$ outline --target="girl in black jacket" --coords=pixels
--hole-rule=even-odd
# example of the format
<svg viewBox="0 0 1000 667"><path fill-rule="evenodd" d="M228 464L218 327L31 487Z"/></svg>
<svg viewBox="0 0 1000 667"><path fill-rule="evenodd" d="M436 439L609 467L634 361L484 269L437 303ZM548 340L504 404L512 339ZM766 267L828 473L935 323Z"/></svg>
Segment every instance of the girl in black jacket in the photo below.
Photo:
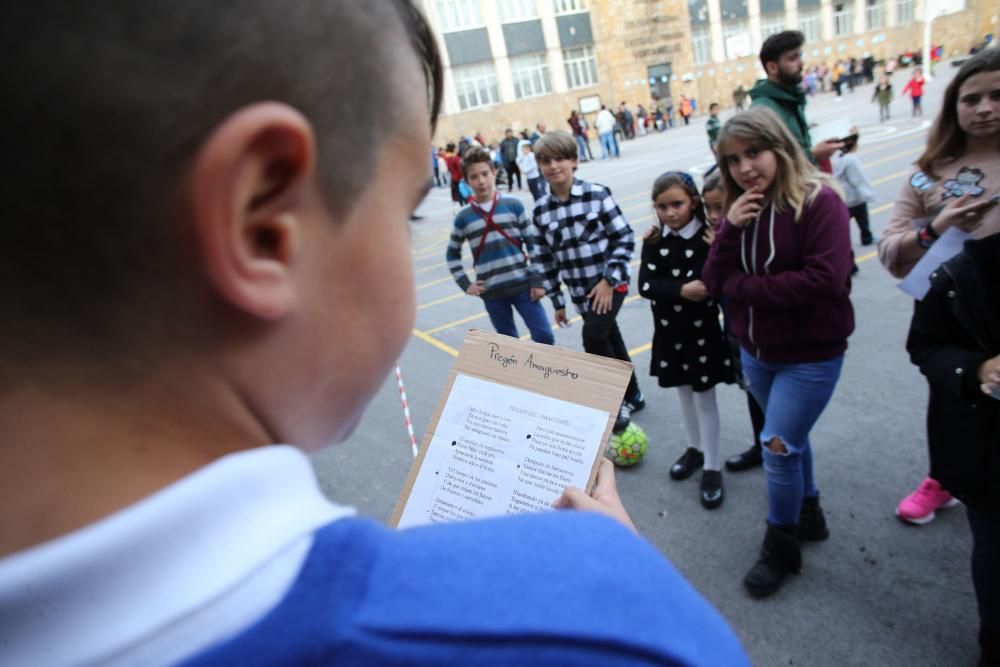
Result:
<svg viewBox="0 0 1000 667"><path fill-rule="evenodd" d="M930 292L916 305L907 344L912 361L929 380L930 394L927 422L932 465L942 485L966 504L973 538L972 572L980 616L981 665L1000 665L1000 546L1000 234L966 242L965 250L932 273Z"/></svg>

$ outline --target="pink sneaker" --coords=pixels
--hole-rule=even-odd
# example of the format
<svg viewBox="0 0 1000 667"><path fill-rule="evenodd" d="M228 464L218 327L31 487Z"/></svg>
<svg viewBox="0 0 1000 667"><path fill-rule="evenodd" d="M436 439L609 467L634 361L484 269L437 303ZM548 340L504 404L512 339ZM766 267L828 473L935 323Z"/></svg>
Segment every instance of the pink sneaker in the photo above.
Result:
<svg viewBox="0 0 1000 667"><path fill-rule="evenodd" d="M958 500L940 486L936 480L929 477L923 480L915 491L903 499L896 508L895 514L901 520L913 524L922 525L933 521L935 517L935 510L942 508L951 508L960 504Z"/></svg>

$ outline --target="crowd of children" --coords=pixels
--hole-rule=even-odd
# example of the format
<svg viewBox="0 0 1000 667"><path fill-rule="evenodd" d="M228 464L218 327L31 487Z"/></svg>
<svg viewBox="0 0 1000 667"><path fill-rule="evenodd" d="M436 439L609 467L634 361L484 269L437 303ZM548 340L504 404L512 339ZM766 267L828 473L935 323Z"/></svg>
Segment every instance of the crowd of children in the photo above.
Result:
<svg viewBox="0 0 1000 667"><path fill-rule="evenodd" d="M1000 427L1000 330L995 295L978 287L995 282L1000 216L1000 145L1000 53L994 49L965 64L949 86L926 151L908 180L881 241L872 233L868 205L876 195L857 157L858 133L845 138L828 175L819 171L777 115L763 107L740 113L721 127L713 104L707 131L720 168L706 179L701 192L686 172L665 172L654 181L651 196L657 222L643 237L637 285L652 311L653 336L649 371L661 387L676 387L688 444L668 473L680 481L701 468L701 503L709 510L723 503L716 384L738 382L746 391L754 444L725 463L734 472L764 463L769 499L767 526L758 559L743 581L753 596L773 595L788 574L800 571L803 542L825 540L829 535L814 475L810 431L834 394L854 321L850 293L855 271L848 222L855 219L863 246L879 242L880 258L894 275L904 276L934 241L952 226L980 238L935 274L929 298L918 303L908 344L913 360L932 382L928 422L932 473L896 510L902 520L917 524L932 520L935 509L956 505L953 492L966 501L975 542L973 572L980 607L982 655L995 657L1000 599L992 566L1000 556L997 435ZM536 148L551 192L535 205L536 244L558 323L566 322L558 281L561 275L585 321L584 348L594 353L628 359L614 317L627 289L632 233L606 188L574 178L577 150L570 135L550 132ZM630 411L644 405L634 377L615 430L626 424ZM906 88L919 115L923 81L918 67ZM887 117L892 88L884 76L873 95ZM949 436L969 441L968 454L946 446ZM969 415L957 428L944 413Z"/></svg>

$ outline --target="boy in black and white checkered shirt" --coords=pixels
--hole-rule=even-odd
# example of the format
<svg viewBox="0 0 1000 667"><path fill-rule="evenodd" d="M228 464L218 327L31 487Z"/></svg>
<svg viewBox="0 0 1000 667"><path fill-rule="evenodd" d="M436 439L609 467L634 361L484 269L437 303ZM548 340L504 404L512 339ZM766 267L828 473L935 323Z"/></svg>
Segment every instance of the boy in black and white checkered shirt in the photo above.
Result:
<svg viewBox="0 0 1000 667"><path fill-rule="evenodd" d="M543 285L554 306L556 323L563 327L568 324L560 281L565 282L573 302L584 321L582 336L585 352L631 362L615 318L626 296L630 279L630 265L635 245L633 232L607 187L575 178L577 151L575 140L565 131L551 131L542 136L534 147L539 166L550 187L550 192L534 203L533 218L537 233L532 261L537 264L543 277ZM633 372L614 430L619 432L627 427L631 412L641 409L645 403Z"/></svg>

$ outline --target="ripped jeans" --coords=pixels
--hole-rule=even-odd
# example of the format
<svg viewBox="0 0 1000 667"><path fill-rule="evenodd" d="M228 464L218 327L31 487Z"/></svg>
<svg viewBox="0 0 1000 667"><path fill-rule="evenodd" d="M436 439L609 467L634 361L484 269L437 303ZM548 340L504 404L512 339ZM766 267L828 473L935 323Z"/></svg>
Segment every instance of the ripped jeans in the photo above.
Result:
<svg viewBox="0 0 1000 667"><path fill-rule="evenodd" d="M741 348L741 358L749 389L765 413L765 423L761 436L768 489L769 506L768 523L774 525L798 525L803 496L815 497L818 493L813 476L813 460L809 434L831 398L839 378L844 359L843 355L821 362L791 364L760 361ZM767 445L775 438L780 439L786 453L773 453Z"/></svg>

